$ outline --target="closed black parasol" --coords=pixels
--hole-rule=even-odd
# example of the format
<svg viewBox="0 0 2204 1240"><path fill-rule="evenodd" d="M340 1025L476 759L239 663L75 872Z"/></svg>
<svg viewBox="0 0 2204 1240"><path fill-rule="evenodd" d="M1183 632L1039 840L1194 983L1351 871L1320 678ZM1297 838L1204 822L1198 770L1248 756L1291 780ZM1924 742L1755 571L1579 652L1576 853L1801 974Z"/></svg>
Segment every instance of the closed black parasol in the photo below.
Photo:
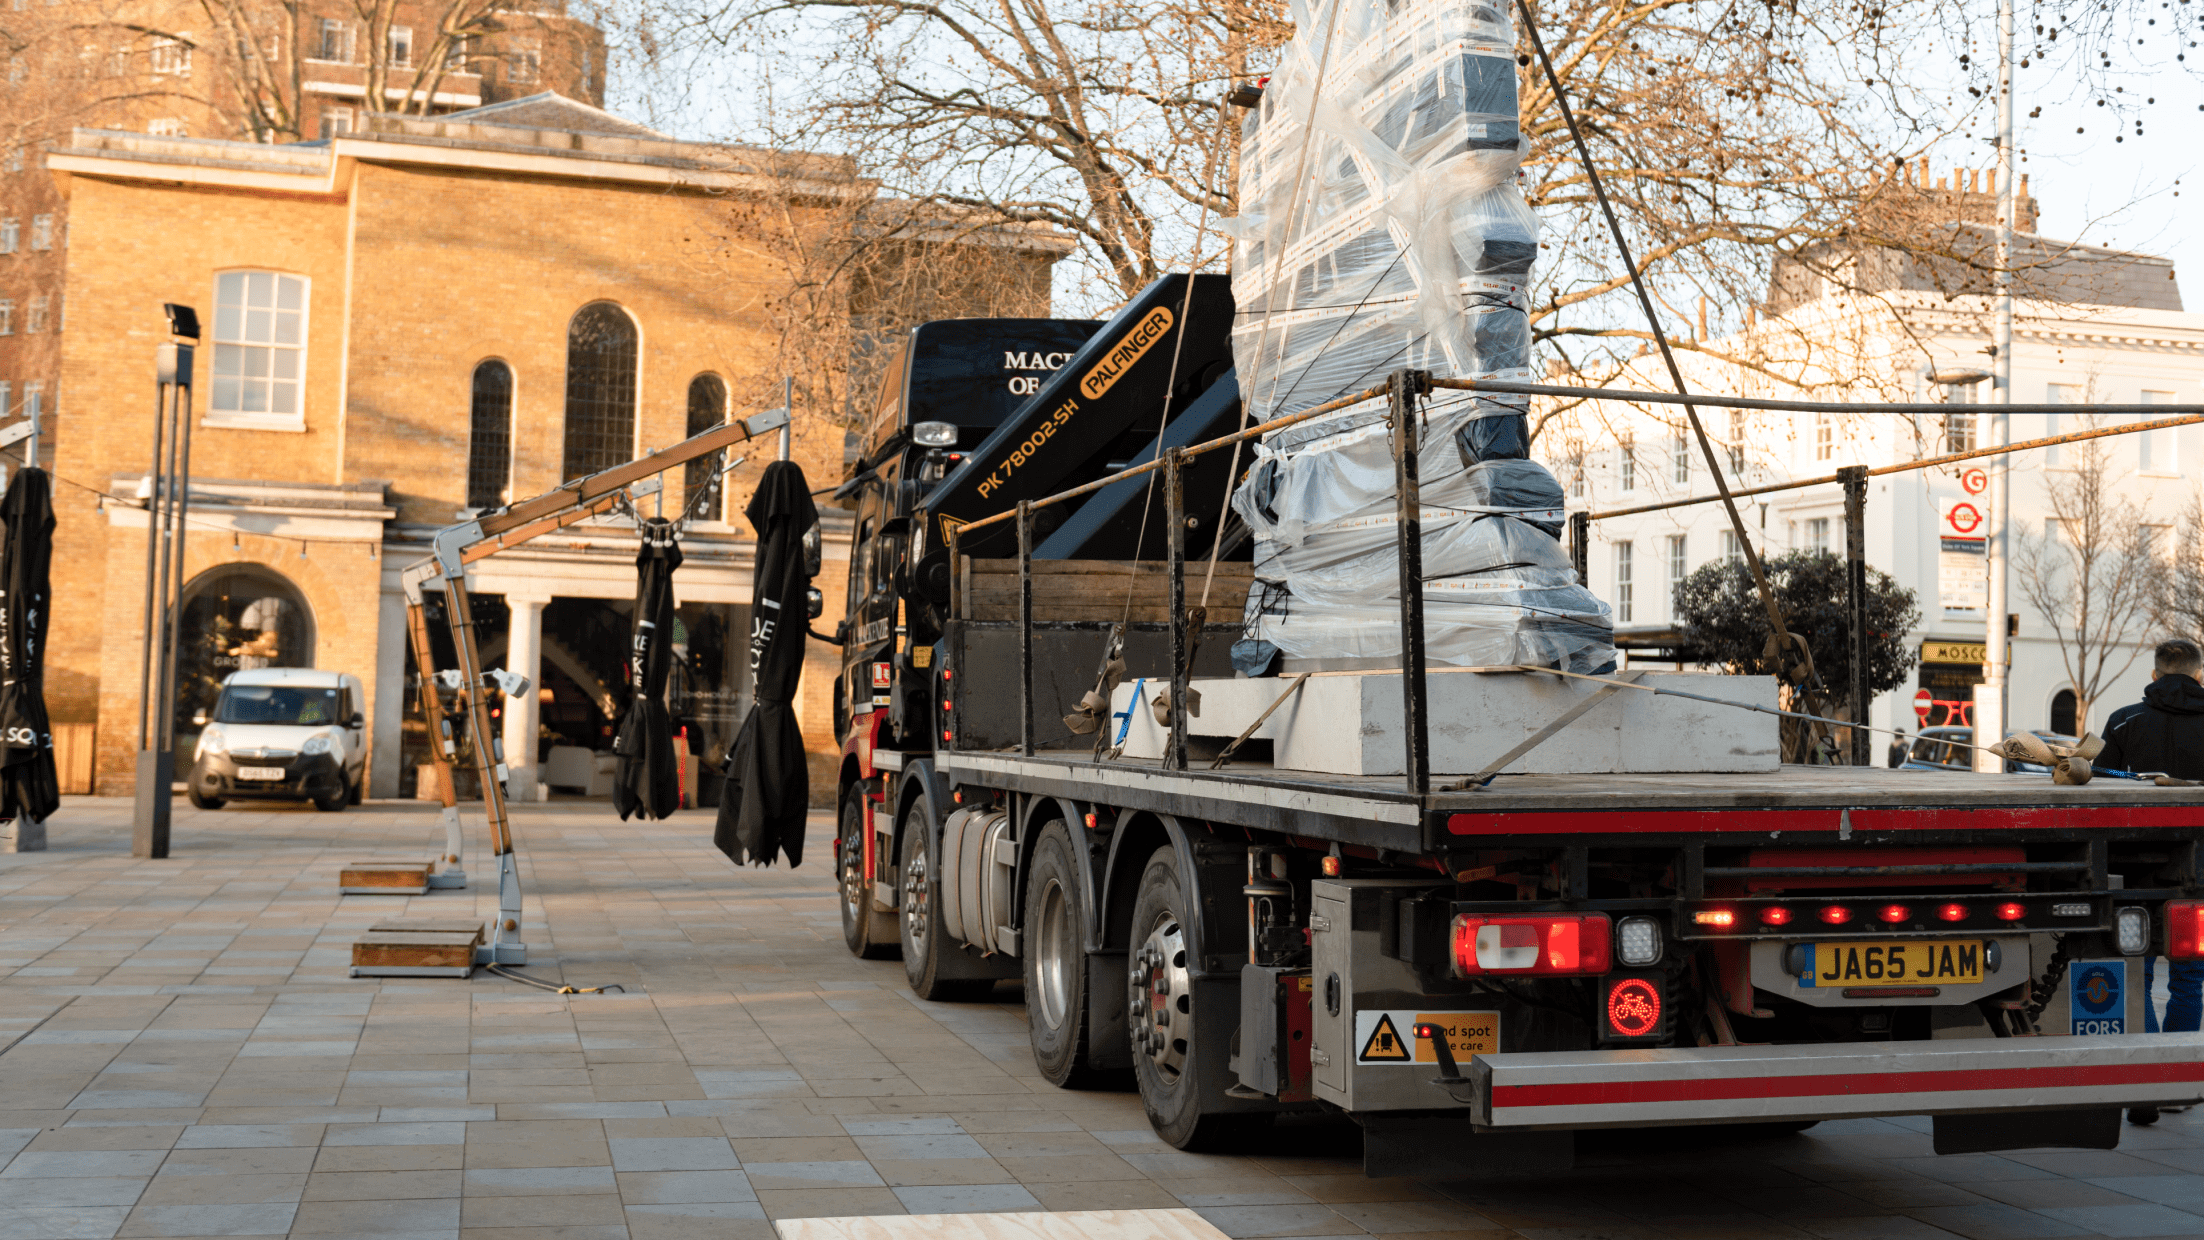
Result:
<svg viewBox="0 0 2204 1240"><path fill-rule="evenodd" d="M673 574L683 560L672 521L652 517L641 524L642 544L637 555L638 585L628 661L629 705L619 721L614 748L618 762L612 798L623 821L633 814L655 819L669 818L680 803L680 774L665 697L674 643L675 613Z"/></svg>
<svg viewBox="0 0 2204 1240"><path fill-rule="evenodd" d="M39 468L20 469L0 503L0 519L6 523L0 539L0 671L0 815L43 823L59 808L59 792L49 724L43 696L43 659L49 616L49 574L54 526L50 476Z"/></svg>
<svg viewBox="0 0 2204 1240"><path fill-rule="evenodd" d="M715 834L715 844L737 863L771 864L777 852L785 854L791 867L800 865L809 795L806 755L793 704L800 679L808 624L807 587L812 573L803 538L817 523L817 512L800 466L783 460L767 466L745 512L757 535L750 646L754 701L730 752Z"/></svg>

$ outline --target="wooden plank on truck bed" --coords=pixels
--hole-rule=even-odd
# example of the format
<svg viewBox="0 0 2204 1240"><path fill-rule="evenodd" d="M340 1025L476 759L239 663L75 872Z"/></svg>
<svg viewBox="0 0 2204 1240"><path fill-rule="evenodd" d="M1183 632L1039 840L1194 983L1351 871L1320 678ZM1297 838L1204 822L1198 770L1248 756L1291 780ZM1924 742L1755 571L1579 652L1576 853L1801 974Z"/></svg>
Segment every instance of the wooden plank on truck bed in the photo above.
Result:
<svg viewBox="0 0 2204 1240"><path fill-rule="evenodd" d="M1116 620L1127 617L1134 622L1167 622L1170 588L1167 562L1158 561L1038 560L1033 562L1034 618L1039 621ZM967 559L961 597L962 619L982 621L1014 621L1019 618L1020 586L1017 559ZM1240 616L1252 582L1252 565L1246 562L1219 562L1207 606L1212 617ZM1189 561L1185 569L1189 606L1198 604L1208 562ZM1128 590L1131 598L1131 615L1126 617Z"/></svg>

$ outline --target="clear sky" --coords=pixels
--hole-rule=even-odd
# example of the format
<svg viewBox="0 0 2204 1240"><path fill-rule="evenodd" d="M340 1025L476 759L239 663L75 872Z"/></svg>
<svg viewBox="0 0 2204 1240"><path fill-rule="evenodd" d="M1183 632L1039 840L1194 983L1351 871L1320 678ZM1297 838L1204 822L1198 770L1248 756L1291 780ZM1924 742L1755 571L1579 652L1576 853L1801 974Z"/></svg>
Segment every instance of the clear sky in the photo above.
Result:
<svg viewBox="0 0 2204 1240"><path fill-rule="evenodd" d="M2175 260L2187 310L2204 311L2204 145L2197 138L2204 130L2204 84L2168 56L2166 66L2113 79L2125 89L2118 98L2156 99L2116 125L2110 108L2097 107L2070 84L2031 68L2018 74L2016 117L2041 106L2041 118L2019 121L2016 146L2026 154L2020 170L2030 176L2030 190L2038 201L2043 235L2169 256ZM2133 128L2138 117L2145 131L2139 138Z"/></svg>

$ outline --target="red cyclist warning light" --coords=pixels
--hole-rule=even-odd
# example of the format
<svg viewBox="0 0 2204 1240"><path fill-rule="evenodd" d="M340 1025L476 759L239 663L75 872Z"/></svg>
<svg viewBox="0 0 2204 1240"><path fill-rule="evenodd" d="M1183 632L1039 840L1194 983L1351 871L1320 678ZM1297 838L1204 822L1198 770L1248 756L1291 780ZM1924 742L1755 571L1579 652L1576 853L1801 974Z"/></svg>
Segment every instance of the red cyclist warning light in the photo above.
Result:
<svg viewBox="0 0 2204 1240"><path fill-rule="evenodd" d="M1662 999L1659 989L1649 980L1642 978L1624 978L1614 983L1608 990L1605 1007L1607 1021L1612 1035L1627 1038L1645 1037L1657 1033L1661 1022Z"/></svg>

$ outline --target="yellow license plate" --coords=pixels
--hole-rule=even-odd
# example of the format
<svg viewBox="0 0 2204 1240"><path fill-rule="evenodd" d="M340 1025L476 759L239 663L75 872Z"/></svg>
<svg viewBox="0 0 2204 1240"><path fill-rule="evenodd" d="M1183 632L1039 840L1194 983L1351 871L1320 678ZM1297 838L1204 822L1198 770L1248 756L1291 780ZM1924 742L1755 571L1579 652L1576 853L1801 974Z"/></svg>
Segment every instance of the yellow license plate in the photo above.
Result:
<svg viewBox="0 0 2204 1240"><path fill-rule="evenodd" d="M1860 987L1970 984L1982 982L1982 943L1978 940L1833 941L1809 944L1806 964L1798 979L1805 987Z"/></svg>

